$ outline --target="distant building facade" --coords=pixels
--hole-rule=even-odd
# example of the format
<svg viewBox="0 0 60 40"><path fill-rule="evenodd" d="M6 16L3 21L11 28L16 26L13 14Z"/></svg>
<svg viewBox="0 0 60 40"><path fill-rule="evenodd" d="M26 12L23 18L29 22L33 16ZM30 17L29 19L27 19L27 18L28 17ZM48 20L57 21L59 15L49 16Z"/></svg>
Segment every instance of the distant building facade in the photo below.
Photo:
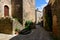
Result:
<svg viewBox="0 0 60 40"><path fill-rule="evenodd" d="M35 10L35 14L36 18L35 16L36 22L37 23L38 23L42 21L43 19L42 20L43 14L43 12L38 10L38 9Z"/></svg>

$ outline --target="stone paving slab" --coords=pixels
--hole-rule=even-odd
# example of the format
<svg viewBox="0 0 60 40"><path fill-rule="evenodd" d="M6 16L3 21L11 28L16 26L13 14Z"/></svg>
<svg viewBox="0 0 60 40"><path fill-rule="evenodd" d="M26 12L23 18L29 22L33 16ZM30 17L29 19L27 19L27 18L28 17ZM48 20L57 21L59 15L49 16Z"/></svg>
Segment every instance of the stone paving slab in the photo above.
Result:
<svg viewBox="0 0 60 40"><path fill-rule="evenodd" d="M12 35L4 34L0 33L0 40L8 40L15 36L17 35Z"/></svg>

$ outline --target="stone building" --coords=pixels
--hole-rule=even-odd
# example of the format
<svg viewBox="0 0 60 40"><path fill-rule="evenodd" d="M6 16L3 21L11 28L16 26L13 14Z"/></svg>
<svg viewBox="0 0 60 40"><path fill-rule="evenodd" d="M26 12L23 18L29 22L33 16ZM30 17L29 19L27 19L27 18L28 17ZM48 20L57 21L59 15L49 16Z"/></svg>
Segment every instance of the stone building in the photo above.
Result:
<svg viewBox="0 0 60 40"><path fill-rule="evenodd" d="M12 17L11 14L11 0L6 0L8 1L4 0L0 0L0 17L2 17L7 16ZM6 11L7 11L7 12L6 13Z"/></svg>
<svg viewBox="0 0 60 40"><path fill-rule="evenodd" d="M48 30L52 31L54 36L57 37L57 40L60 40L60 0L49 0L49 2L47 6L45 7L43 11L44 11L44 27L47 28L49 29ZM48 27L49 27L50 28L48 28Z"/></svg>
<svg viewBox="0 0 60 40"><path fill-rule="evenodd" d="M3 29L4 28L0 25L1 26L0 29L1 31L1 29L5 30L8 29L6 30L10 31L11 34L14 30L15 30L16 26L20 26L18 27L22 30L24 27L26 21L30 21L35 22L35 0L0 0L0 18L4 17L3 18L9 17L7 18L11 18L12 22L11 27L7 27L7 24L6 26L5 24L6 27ZM2 31L4 33L7 31ZM6 32L8 33L10 32ZM16 21L16 19L17 19L17 20ZM4 23L3 22L3 24L4 24ZM8 24L9 24L9 23L8 22ZM23 27L20 27L21 26ZM9 29L9 28L10 28L11 29ZM2 27L2 28L1 28L1 27Z"/></svg>
<svg viewBox="0 0 60 40"><path fill-rule="evenodd" d="M35 16L36 24L41 23L41 22L43 19L42 20L43 14L43 12L37 9L35 11Z"/></svg>
<svg viewBox="0 0 60 40"><path fill-rule="evenodd" d="M35 0L12 0L12 7L13 13L12 13L14 18L14 16L19 18L20 18L21 23L25 22L26 20L30 20L34 22L35 22ZM17 11L16 12L16 10L17 10ZM14 15L15 14L17 15ZM20 17L18 17L18 16L19 16Z"/></svg>

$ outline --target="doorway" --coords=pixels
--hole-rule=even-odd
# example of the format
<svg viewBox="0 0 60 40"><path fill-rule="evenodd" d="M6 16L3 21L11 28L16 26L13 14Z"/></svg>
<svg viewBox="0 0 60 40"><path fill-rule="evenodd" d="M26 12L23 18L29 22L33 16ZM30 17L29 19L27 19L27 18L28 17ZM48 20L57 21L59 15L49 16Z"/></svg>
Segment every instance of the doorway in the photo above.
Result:
<svg viewBox="0 0 60 40"><path fill-rule="evenodd" d="M4 7L4 14L5 18L7 16L9 16L9 8L6 4Z"/></svg>

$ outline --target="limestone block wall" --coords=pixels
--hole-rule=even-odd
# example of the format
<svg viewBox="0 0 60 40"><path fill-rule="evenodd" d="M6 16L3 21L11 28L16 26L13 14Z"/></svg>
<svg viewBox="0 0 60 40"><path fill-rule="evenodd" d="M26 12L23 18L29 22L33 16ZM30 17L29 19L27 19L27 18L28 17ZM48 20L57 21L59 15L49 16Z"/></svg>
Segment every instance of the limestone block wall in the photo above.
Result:
<svg viewBox="0 0 60 40"><path fill-rule="evenodd" d="M11 1L12 9L12 17L18 19L18 20L22 25L23 23L23 2L22 1L24 0L13 0Z"/></svg>
<svg viewBox="0 0 60 40"><path fill-rule="evenodd" d="M23 0L23 21L25 24L25 21L31 20L29 21L35 22L35 0Z"/></svg>

